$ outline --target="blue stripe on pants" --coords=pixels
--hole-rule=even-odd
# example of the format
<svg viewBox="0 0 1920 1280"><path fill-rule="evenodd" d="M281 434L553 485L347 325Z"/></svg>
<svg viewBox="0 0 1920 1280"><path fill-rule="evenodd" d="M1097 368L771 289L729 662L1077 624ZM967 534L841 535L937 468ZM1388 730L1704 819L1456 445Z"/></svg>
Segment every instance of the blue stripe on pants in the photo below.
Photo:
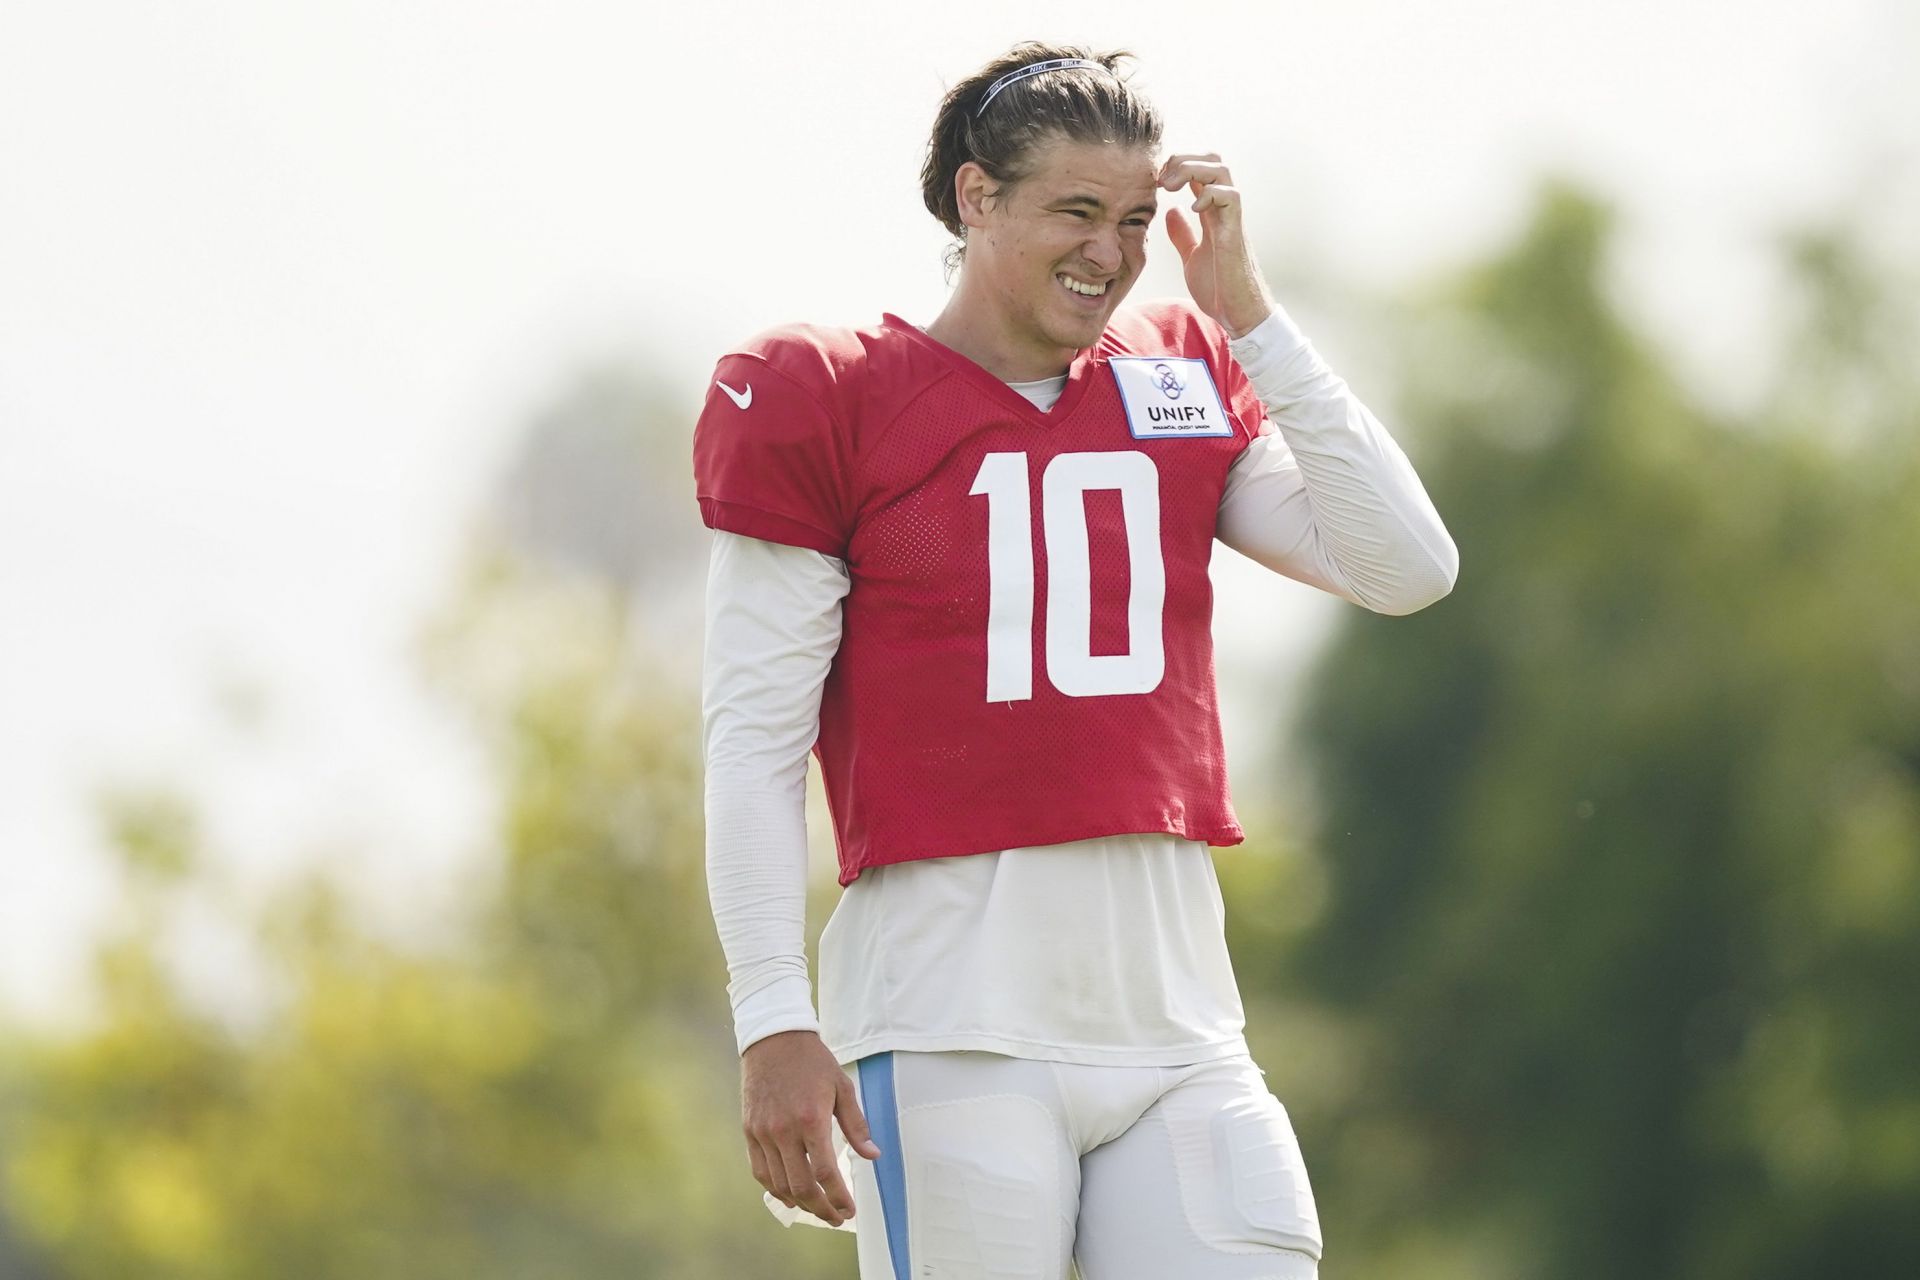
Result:
<svg viewBox="0 0 1920 1280"><path fill-rule="evenodd" d="M882 1153L874 1165L883 1218L895 1280L911 1280L911 1264L908 1253L908 1224L903 1155L900 1140L892 1052L886 1052L858 1060L861 1101L871 1136Z"/></svg>

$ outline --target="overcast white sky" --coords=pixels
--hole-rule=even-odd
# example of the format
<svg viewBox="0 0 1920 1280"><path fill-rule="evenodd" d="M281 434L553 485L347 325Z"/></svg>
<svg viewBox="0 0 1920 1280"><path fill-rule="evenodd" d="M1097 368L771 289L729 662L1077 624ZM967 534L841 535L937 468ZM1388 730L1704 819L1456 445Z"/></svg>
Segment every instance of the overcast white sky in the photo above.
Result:
<svg viewBox="0 0 1920 1280"><path fill-rule="evenodd" d="M1890 227L1913 219L1915 7L1887 0L1619 0L1611 5L1141 2L871 7L855 16L792 3L679 5L351 1L0 4L0 1004L52 1017L75 991L76 957L108 898L83 788L103 772L177 779L214 798L216 844L235 860L264 866L373 843L419 876L445 869L484 836L487 800L471 750L414 691L402 645L448 576L461 526L527 413L586 357L650 350L696 405L716 353L750 331L788 319L869 322L883 309L924 320L942 304L941 231L918 204L917 174L931 113L946 86L1016 39L1044 37L1134 48L1175 150L1218 150L1234 168L1271 272L1378 290L1501 241L1518 224L1533 173L1550 166L1588 178L1618 201L1625 223L1619 288L1627 306L1679 350L1705 393L1735 403L1766 357L1766 237L1794 220L1865 200ZM1244 625L1223 639L1223 668L1301 649L1321 615L1300 587L1224 565ZM210 689L261 687L273 708L266 739L248 742L220 728ZM1179 291L1165 251L1140 292Z"/></svg>

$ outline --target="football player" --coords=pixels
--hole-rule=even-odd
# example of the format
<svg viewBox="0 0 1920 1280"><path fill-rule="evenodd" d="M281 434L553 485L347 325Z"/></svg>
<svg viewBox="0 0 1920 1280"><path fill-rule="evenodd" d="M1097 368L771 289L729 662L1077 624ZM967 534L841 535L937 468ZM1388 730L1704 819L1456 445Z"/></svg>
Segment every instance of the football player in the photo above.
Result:
<svg viewBox="0 0 1920 1280"><path fill-rule="evenodd" d="M1020 1276L1058 1280L1212 1280L1314 1277L1323 1247L1318 1216L1291 1121L1248 1053L1210 848L1243 841L1228 793L1212 663L1209 561L1216 538L1272 569L1380 613L1412 613L1448 593L1458 572L1456 548L1402 451L1273 300L1245 240L1242 195L1219 154L1161 154L1158 112L1118 73L1127 54L1026 43L956 84L938 109L921 181L927 208L957 239L951 300L925 325L890 313L859 329L795 323L758 334L720 358L693 443L699 509L714 534L709 574L704 689L708 877L742 1059L743 1127L751 1170L778 1218L853 1229L862 1280ZM836 838L841 896L821 939L818 1017L804 954L806 762L817 753ZM1160 195L1173 194L1166 230L1192 298L1121 306L1143 269Z"/></svg>

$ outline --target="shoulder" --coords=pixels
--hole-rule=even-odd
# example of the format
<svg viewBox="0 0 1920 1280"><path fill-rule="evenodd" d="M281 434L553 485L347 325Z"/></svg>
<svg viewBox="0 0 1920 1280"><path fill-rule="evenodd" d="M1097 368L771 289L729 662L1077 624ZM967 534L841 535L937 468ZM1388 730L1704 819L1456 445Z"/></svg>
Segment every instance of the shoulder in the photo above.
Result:
<svg viewBox="0 0 1920 1280"><path fill-rule="evenodd" d="M837 377L857 370L864 358L865 349L856 330L842 326L802 322L793 322L766 328L745 339L728 353L756 360L799 380L816 382L833 380Z"/></svg>
<svg viewBox="0 0 1920 1280"><path fill-rule="evenodd" d="M842 557L852 521L849 482L856 458L869 360L867 339L859 329L796 322L761 330L719 356L693 436L693 464L703 519L711 527Z"/></svg>
<svg viewBox="0 0 1920 1280"><path fill-rule="evenodd" d="M892 340L884 326L853 327L820 323L794 322L766 328L745 339L721 357L722 376L730 362L748 370L772 370L784 388L804 393L836 413L859 399L876 366L884 365Z"/></svg>
<svg viewBox="0 0 1920 1280"><path fill-rule="evenodd" d="M1151 298L1125 304L1114 314L1102 339L1102 347L1114 354L1177 354L1218 359L1228 354L1227 336L1221 326L1187 298Z"/></svg>

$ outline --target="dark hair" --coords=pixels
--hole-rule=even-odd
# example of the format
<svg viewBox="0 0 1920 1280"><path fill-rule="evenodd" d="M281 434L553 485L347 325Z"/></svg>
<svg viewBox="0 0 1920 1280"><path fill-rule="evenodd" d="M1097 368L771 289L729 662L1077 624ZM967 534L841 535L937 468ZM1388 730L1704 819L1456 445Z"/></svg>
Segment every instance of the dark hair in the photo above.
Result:
<svg viewBox="0 0 1920 1280"><path fill-rule="evenodd" d="M1119 76L1118 65L1134 56L1125 50L1096 53L1077 46L1022 42L960 82L947 93L936 116L921 177L925 205L957 240L945 253L949 273L964 260L966 229L959 216L954 177L963 163L974 160L997 185L990 194L996 196L1032 175L1034 153L1053 136L1086 143L1109 143L1158 149L1162 125L1158 110ZM1031 75L1001 87L983 113L978 110L992 83L1002 75L1033 63L1056 58L1084 58L1107 68L1069 67Z"/></svg>

